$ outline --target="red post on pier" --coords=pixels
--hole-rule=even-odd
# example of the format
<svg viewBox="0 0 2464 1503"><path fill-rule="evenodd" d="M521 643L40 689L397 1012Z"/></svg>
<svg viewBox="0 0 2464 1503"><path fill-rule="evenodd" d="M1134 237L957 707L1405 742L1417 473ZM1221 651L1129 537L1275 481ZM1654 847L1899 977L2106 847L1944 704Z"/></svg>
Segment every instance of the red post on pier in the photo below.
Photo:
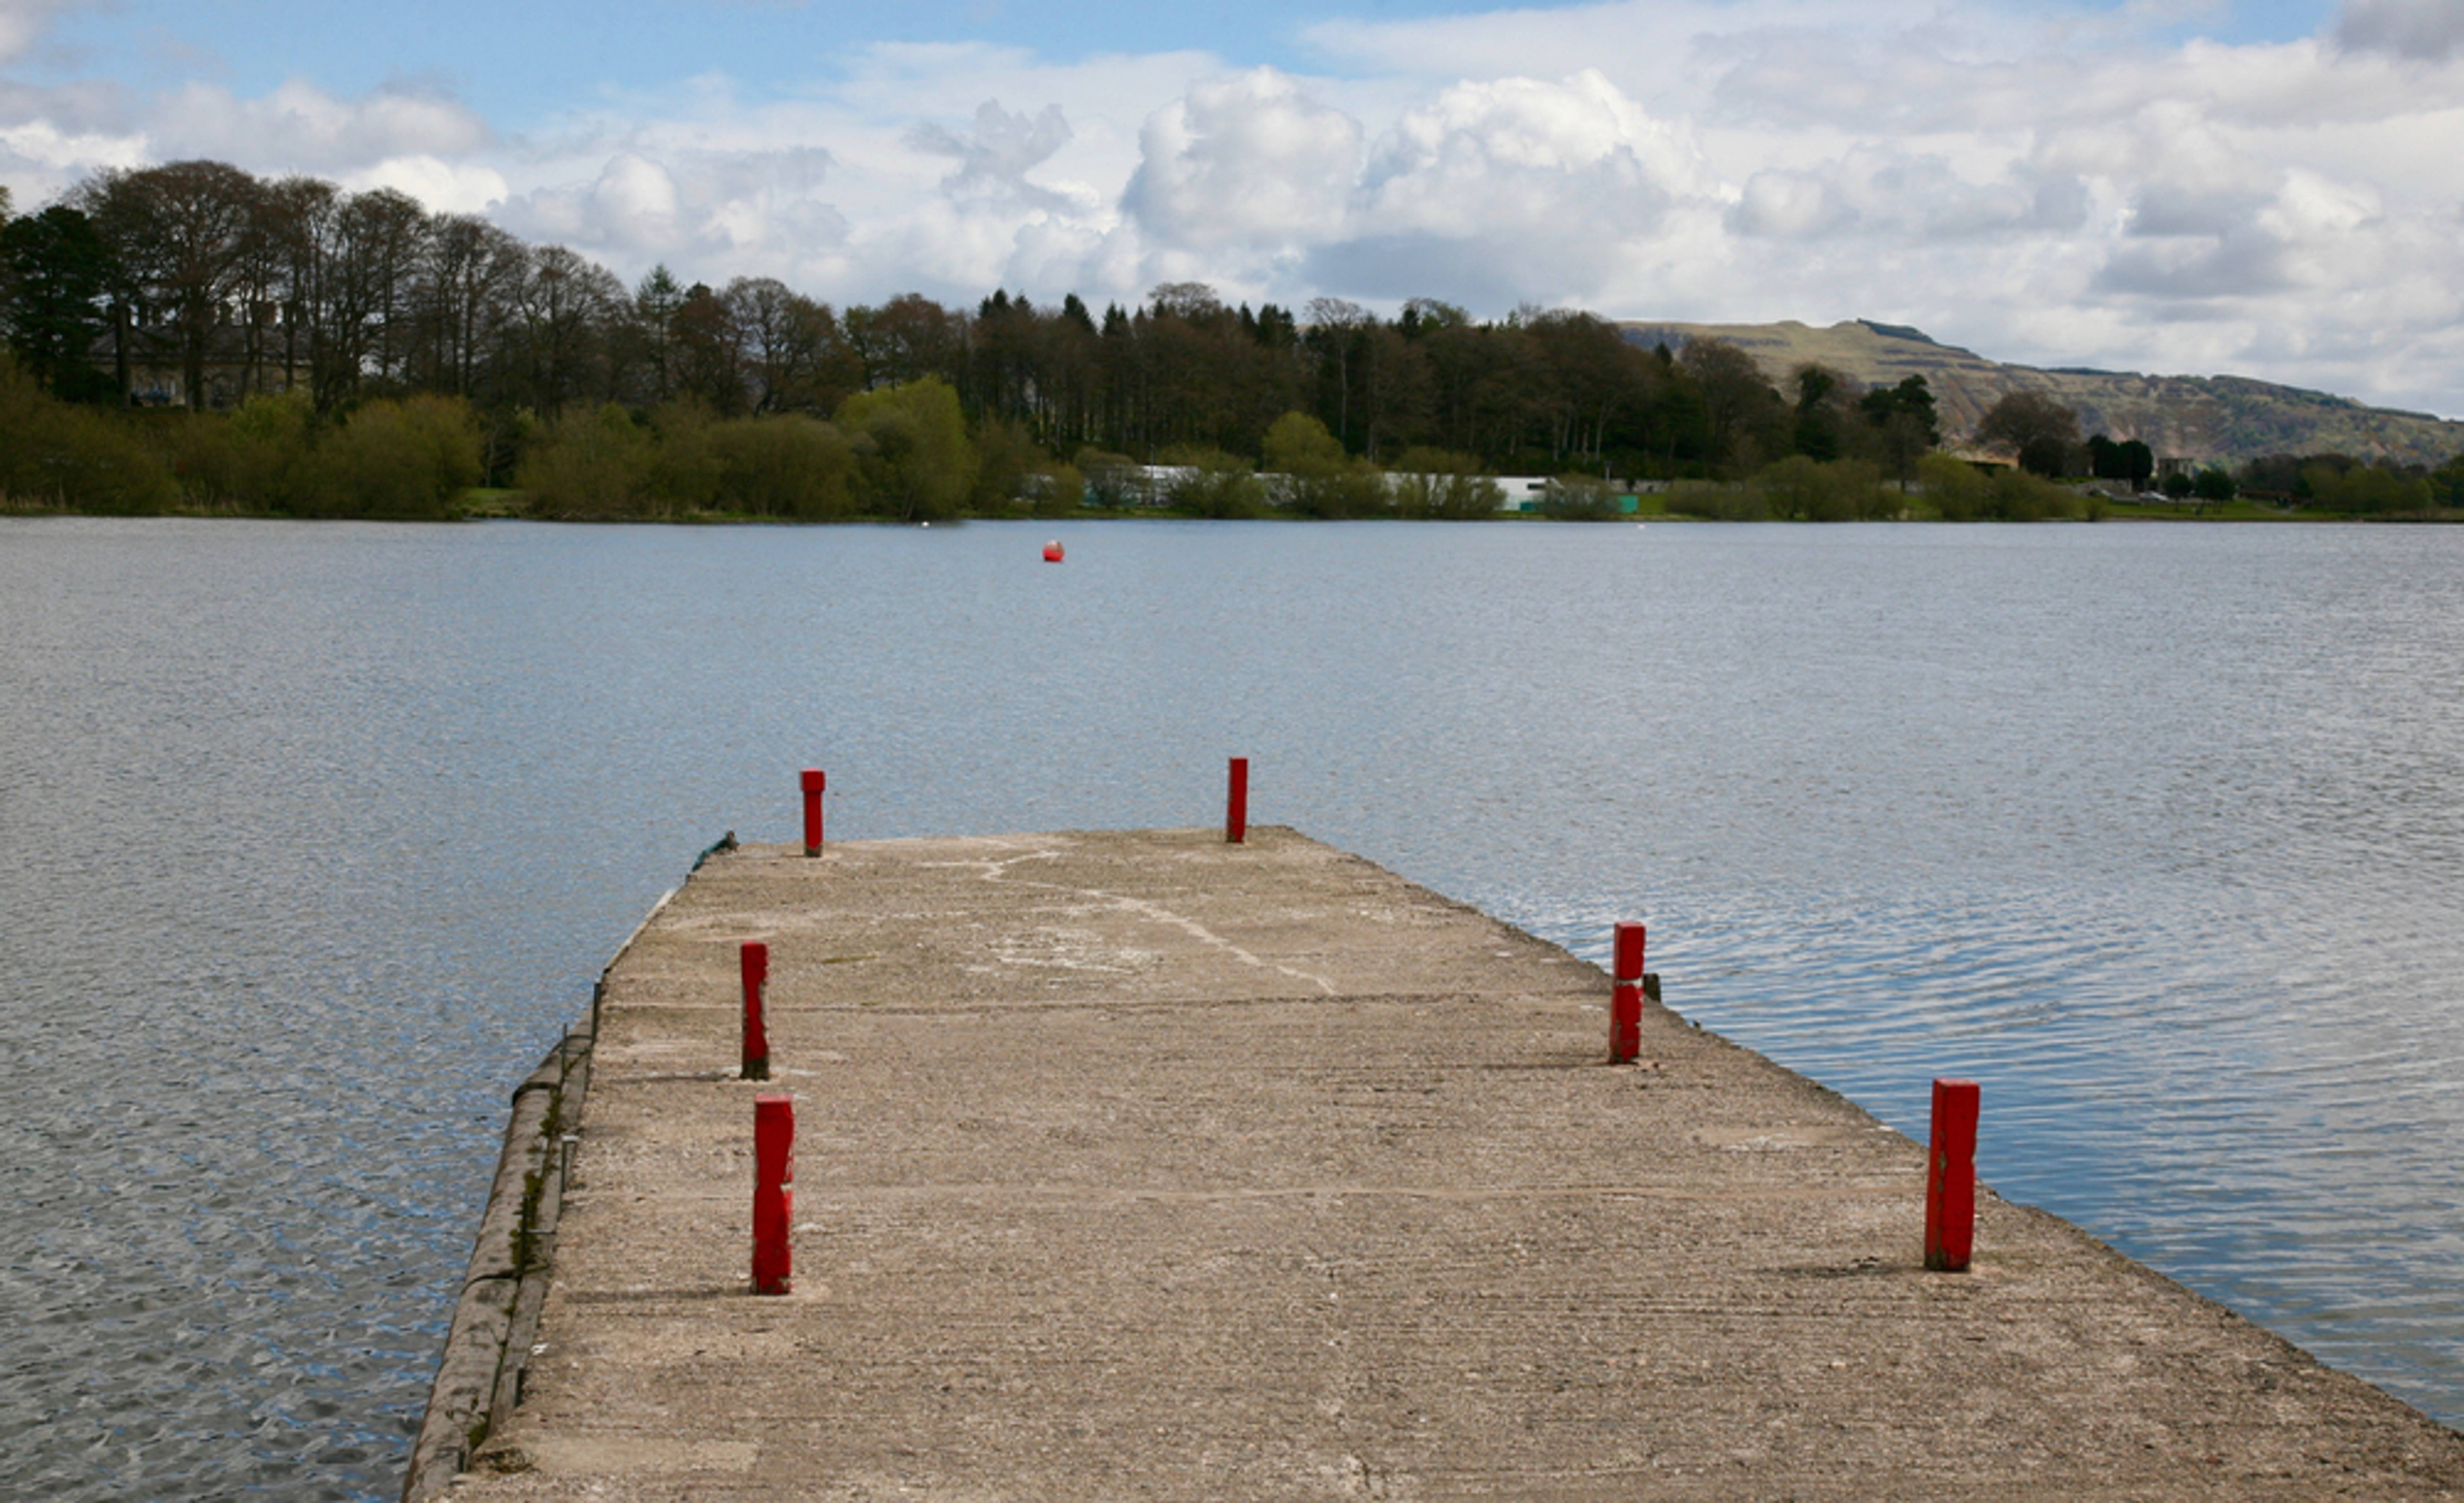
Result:
<svg viewBox="0 0 2464 1503"><path fill-rule="evenodd" d="M764 1010L764 994L769 958L765 942L746 941L739 947L743 1000L743 1013L740 1079L759 1081L770 1078Z"/></svg>
<svg viewBox="0 0 2464 1503"><path fill-rule="evenodd" d="M756 1173L753 1208L752 1277L755 1294L786 1294L790 1289L791 1259L789 1230L792 1213L794 1117L792 1098L784 1095L756 1096Z"/></svg>
<svg viewBox="0 0 2464 1503"><path fill-rule="evenodd" d="M1226 843L1244 843L1247 812L1248 758L1237 757L1229 760L1227 807L1225 830Z"/></svg>
<svg viewBox="0 0 2464 1503"><path fill-rule="evenodd" d="M1615 925L1612 968L1613 987L1610 1019L1610 1059L1613 1064L1632 1063L1639 1055L1640 1021L1643 1007L1646 927L1640 922L1619 922Z"/></svg>
<svg viewBox="0 0 2464 1503"><path fill-rule="evenodd" d="M821 769L805 769L800 774L803 802L803 823L805 856L814 858L820 854L824 839L824 827L822 803L825 785L825 775Z"/></svg>
<svg viewBox="0 0 2464 1503"><path fill-rule="evenodd" d="M1980 1089L1973 1081L1937 1078L1933 1084L1931 1131L1925 1234L1925 1267L1934 1271L1965 1271L1969 1266L1973 1238L1975 1185L1974 1153L1980 1112Z"/></svg>

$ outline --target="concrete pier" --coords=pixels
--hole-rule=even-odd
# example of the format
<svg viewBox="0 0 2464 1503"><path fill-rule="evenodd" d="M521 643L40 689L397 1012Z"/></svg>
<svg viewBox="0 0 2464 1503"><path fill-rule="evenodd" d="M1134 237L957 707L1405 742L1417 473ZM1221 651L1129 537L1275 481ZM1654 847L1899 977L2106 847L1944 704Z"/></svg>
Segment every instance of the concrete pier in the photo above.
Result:
<svg viewBox="0 0 2464 1503"><path fill-rule="evenodd" d="M1054 834L746 849L709 860L627 946L605 979L583 1117L520 1398L447 1494L457 1500L1537 1499L2428 1499L2464 1496L2464 1438L2045 1215L1980 1192L1972 1269L1953 1275L1923 1269L1924 1150L1830 1092L1651 1006L1634 1065L1607 1065L1609 978L1551 946L1289 830L1252 828L1241 846L1211 830ZM755 1094L796 1097L792 1293L750 1293ZM770 1082L738 1081L739 945L767 943Z"/></svg>

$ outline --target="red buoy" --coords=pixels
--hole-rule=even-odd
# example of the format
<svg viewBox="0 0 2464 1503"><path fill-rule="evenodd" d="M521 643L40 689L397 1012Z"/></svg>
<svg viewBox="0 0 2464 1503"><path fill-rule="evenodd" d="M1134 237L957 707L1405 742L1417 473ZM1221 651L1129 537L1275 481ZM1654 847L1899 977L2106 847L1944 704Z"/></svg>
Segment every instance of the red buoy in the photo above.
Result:
<svg viewBox="0 0 2464 1503"><path fill-rule="evenodd" d="M1043 552L1044 561L1049 563L1062 563L1065 555L1062 543L1058 540L1048 542L1044 545Z"/></svg>

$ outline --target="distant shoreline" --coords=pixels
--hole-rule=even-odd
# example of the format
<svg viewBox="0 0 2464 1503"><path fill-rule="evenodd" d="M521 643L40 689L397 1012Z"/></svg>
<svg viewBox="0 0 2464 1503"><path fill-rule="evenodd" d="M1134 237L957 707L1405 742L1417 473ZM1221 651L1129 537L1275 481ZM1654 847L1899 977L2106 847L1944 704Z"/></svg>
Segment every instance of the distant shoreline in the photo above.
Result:
<svg viewBox="0 0 2464 1503"><path fill-rule="evenodd" d="M1459 525L1735 525L1771 523L1797 526L1873 525L2034 525L2049 523L2452 525L2464 523L2464 508L2408 514L2354 515L2237 501L2204 508L2112 501L2102 517L2049 517L2023 521L2000 518L1947 519L1918 513L1897 517L1822 520L1799 518L1736 518L1686 515L1655 508L1603 518L1557 518L1529 513L1502 513L1493 518L1466 519L1395 517L1320 518L1275 510L1243 517L1205 517L1164 508L964 514L912 520L884 517L847 517L803 519L746 514L698 513L680 516L597 517L583 518L535 515L517 507L491 505L428 517L391 518L289 514L267 510L183 507L142 513L15 504L0 497L0 518L103 517L228 521L395 522L439 525L514 521L552 526L773 527L786 528L960 526L971 522L1133 523L1158 521L1243 521L1304 525L1344 521L1415 526L1438 522Z"/></svg>

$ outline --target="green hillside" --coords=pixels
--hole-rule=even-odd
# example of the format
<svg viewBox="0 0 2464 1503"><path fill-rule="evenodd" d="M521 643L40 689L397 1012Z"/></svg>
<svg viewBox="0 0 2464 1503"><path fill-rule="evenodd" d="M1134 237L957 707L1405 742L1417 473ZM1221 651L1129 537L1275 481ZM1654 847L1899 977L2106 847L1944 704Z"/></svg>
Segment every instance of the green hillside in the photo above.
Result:
<svg viewBox="0 0 2464 1503"><path fill-rule="evenodd" d="M2363 459L2439 465L2464 453L2464 422L2366 406L2349 399L2240 377L2187 377L2032 367L1996 363L1965 349L1939 343L1917 330L1859 320L1817 329L1793 320L1771 324L1702 324L1628 320L1619 325L1626 338L1645 346L1706 337L1727 341L1752 356L1771 379L1784 385L1799 365L1817 363L1870 386L1893 386L1912 373L1924 375L1935 393L1947 431L1956 443L2001 396L2015 389L2044 390L2079 412L2083 432L2145 441L2160 455L2235 464L2269 453L2343 453Z"/></svg>

